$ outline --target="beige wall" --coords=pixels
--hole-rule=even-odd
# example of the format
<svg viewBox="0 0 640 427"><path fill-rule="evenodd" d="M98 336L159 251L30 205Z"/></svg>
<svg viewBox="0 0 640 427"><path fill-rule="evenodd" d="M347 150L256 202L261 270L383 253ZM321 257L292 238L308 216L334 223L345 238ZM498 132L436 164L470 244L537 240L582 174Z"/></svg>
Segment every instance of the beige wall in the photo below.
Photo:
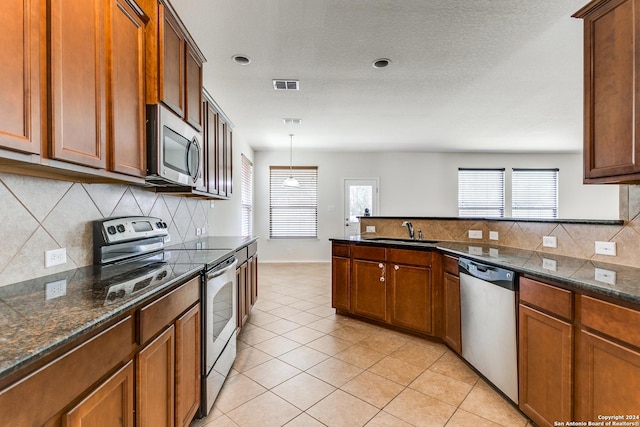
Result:
<svg viewBox="0 0 640 427"><path fill-rule="evenodd" d="M168 223L172 244L196 238L195 228L208 227L207 202L185 197L159 195L152 191L140 187L111 184L88 184L29 177L4 173L0 173L0 286L92 264L92 238L91 221L112 216L147 215L159 217ZM44 251L62 247L67 249L67 264L44 269Z"/></svg>

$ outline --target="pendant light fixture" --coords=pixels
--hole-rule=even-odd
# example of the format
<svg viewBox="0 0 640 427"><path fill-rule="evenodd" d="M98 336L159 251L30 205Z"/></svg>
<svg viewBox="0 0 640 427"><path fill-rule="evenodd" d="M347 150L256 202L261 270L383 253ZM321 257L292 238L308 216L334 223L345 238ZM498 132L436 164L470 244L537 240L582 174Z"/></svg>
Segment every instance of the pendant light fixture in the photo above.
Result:
<svg viewBox="0 0 640 427"><path fill-rule="evenodd" d="M283 182L283 186L286 187L299 188L300 186L299 182L293 177L292 172L292 146L293 134L290 134L290 160L289 177L284 180Z"/></svg>

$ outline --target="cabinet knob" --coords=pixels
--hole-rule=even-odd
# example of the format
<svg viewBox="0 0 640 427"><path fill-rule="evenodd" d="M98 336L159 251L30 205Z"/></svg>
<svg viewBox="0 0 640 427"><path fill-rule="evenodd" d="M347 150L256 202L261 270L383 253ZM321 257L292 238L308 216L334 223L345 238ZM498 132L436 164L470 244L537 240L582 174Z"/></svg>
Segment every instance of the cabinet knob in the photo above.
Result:
<svg viewBox="0 0 640 427"><path fill-rule="evenodd" d="M384 277L380 277L380 282L385 282L385 278Z"/></svg>
<svg viewBox="0 0 640 427"><path fill-rule="evenodd" d="M384 268L384 264L383 263L379 263L378 267L379 265L379 268Z"/></svg>
<svg viewBox="0 0 640 427"><path fill-rule="evenodd" d="M399 270L399 266L398 265L394 265L394 269L397 270Z"/></svg>

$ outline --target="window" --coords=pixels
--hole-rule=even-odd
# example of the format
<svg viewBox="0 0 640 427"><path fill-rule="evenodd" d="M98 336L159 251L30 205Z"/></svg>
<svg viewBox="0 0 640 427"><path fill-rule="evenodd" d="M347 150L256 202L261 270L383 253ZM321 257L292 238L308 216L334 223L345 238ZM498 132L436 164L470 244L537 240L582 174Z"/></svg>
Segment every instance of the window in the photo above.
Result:
<svg viewBox="0 0 640 427"><path fill-rule="evenodd" d="M317 167L293 167L293 175L299 183L299 187L283 187L284 180L290 176L289 167L283 167L271 166L270 171L270 230L269 234L271 239L288 238L317 238L317 218L318 214L317 191Z"/></svg>
<svg viewBox="0 0 640 427"><path fill-rule="evenodd" d="M243 155L241 157L241 217L242 215L241 224L241 232L243 236L251 236L253 233L253 185L252 183L253 163Z"/></svg>
<svg viewBox="0 0 640 427"><path fill-rule="evenodd" d="M504 217L505 206L504 187L504 169L473 169L459 168L458 173L458 208L460 217Z"/></svg>
<svg viewBox="0 0 640 427"><path fill-rule="evenodd" d="M513 169L512 180L512 216L515 218L558 218L558 169Z"/></svg>

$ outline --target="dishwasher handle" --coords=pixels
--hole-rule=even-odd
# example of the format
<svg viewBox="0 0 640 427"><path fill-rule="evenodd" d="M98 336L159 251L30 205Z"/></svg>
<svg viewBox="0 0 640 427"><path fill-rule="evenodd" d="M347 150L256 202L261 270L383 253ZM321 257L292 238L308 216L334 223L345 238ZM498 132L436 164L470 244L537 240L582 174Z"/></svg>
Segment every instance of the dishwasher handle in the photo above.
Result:
<svg viewBox="0 0 640 427"><path fill-rule="evenodd" d="M493 284L513 291L517 290L517 285L515 279L515 273L512 271L488 265L483 264L464 258L460 258L458 264L460 274L465 274Z"/></svg>

